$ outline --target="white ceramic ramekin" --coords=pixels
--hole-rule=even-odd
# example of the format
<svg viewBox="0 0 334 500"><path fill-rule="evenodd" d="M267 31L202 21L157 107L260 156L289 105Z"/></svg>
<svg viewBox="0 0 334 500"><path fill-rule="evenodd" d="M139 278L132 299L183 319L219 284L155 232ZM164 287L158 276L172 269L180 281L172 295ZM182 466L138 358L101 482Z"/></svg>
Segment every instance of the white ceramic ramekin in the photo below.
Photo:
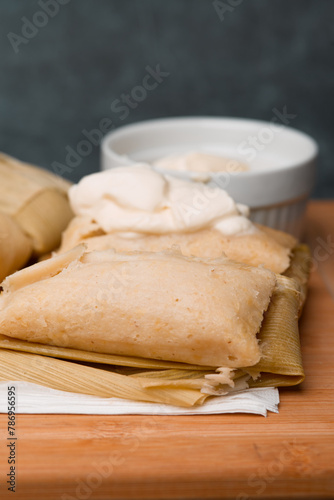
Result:
<svg viewBox="0 0 334 500"><path fill-rule="evenodd" d="M198 151L220 155L249 164L249 170L245 172L226 172L209 174L208 184L226 189L237 202L247 204L251 210L251 219L256 222L300 236L307 201L313 187L318 149L316 142L310 137L279 122L280 115L284 121L284 114L277 113L271 122L229 118L189 117L159 119L142 122L122 127L106 135L102 143L101 168L106 169L130 164L134 161L152 162L166 155ZM189 178L193 176L191 172L177 172L169 170L169 174Z"/></svg>

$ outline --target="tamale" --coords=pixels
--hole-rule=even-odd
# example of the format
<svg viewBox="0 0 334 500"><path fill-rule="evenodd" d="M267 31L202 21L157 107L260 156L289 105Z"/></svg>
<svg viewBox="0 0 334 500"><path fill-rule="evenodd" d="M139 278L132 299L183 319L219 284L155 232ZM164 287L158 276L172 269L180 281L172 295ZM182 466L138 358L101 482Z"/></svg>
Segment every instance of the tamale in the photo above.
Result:
<svg viewBox="0 0 334 500"><path fill-rule="evenodd" d="M276 284L258 334L261 359L257 364L239 369L214 366L203 366L137 357L103 354L63 347L58 347L2 336L0 338L0 353L1 359L0 380L6 380L10 377L16 380L24 380L71 392L109 396L113 396L187 406L202 404L209 395L227 394L231 391L243 390L245 387L286 386L298 384L303 380L304 374L301 359L298 326L298 315L304 301L311 260L309 249L304 245L300 245L294 252L291 264L286 277L276 276ZM83 256L83 249L78 248L66 255L60 256L40 264L36 273L36 265L7 278L7 286L13 290L29 287L29 283L55 276L77 259ZM115 389L116 378L109 378L108 371L125 377L116 379L119 388ZM61 365L53 362L50 356L74 361L64 361ZM100 382L96 386L91 384L90 378L94 372L94 378ZM136 387L128 383L128 377L136 379ZM133 376L127 367L135 367ZM107 255L100 252L100 261ZM36 353L34 357L29 353ZM251 374L255 380L250 379Z"/></svg>
<svg viewBox="0 0 334 500"><path fill-rule="evenodd" d="M82 242L86 244L88 251L114 249L119 252L126 251L141 251L158 252L176 245L184 255L205 258L217 258L224 254L229 258L253 266L263 265L276 273L282 273L289 267L291 252L297 242L295 238L288 234L261 226L256 226L257 230L251 234L232 236L225 236L215 229L205 229L187 233L175 233L160 235L146 235L136 238L125 238L116 232L107 234L94 222L88 218L76 216L62 235L62 243L58 253L65 252Z"/></svg>
<svg viewBox="0 0 334 500"><path fill-rule="evenodd" d="M239 367L255 364L261 357L256 337L276 282L275 274L264 268L257 268L234 262L224 257L217 259L204 259L187 257L172 251L153 253L137 252L118 254L112 251L79 253L80 249L69 251L68 261L64 267L65 253L18 272L4 280L0 297L0 330L3 335L30 341L96 352L142 357L210 366L222 366Z"/></svg>
<svg viewBox="0 0 334 500"><path fill-rule="evenodd" d="M0 185L1 189L0 206L0 212L12 218L19 226L24 234L31 239L34 255L38 256L53 250L59 245L61 233L67 226L73 215L68 202L67 193L71 183L43 169L26 164L4 154L0 154Z"/></svg>

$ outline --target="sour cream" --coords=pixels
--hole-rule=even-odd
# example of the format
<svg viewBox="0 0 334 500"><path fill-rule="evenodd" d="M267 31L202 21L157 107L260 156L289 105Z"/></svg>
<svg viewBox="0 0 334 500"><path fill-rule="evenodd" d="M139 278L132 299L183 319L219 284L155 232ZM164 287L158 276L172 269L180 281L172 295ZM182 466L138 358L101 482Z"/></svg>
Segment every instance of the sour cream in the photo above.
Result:
<svg viewBox="0 0 334 500"><path fill-rule="evenodd" d="M213 227L225 235L245 234L254 231L254 226L248 218L249 211L246 206L235 203L225 190L218 188L212 188L203 183L185 180L157 172L149 164L140 163L129 166L118 167L84 177L78 184L71 187L69 191L70 205L77 216L88 216L106 233L123 233L125 237L136 237L146 234L161 234L185 232L190 232Z"/></svg>
<svg viewBox="0 0 334 500"><path fill-rule="evenodd" d="M181 172L187 171L196 172L204 172L208 173L213 172L227 172L229 173L245 171L249 170L248 165L232 158L225 158L221 156L199 152L191 152L181 155L172 155L166 156L153 162L153 166L163 169Z"/></svg>

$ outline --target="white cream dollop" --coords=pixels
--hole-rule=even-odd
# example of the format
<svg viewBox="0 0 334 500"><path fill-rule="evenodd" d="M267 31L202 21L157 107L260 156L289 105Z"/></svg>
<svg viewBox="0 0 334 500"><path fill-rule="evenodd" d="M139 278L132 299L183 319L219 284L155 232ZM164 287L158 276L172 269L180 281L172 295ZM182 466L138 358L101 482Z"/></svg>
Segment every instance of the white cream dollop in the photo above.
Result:
<svg viewBox="0 0 334 500"><path fill-rule="evenodd" d="M235 159L222 157L222 156L199 152L194 151L179 155L172 155L166 156L157 160L153 163L154 166L160 169L172 170L181 172L184 171L201 173L220 172L229 172L229 173L245 171L249 170L249 168L246 164Z"/></svg>
<svg viewBox="0 0 334 500"><path fill-rule="evenodd" d="M247 217L248 209L244 205L240 205L234 202L227 192L217 187L213 188L202 183L185 180L159 173L147 164L135 164L131 166L119 167L86 176L78 184L71 187L69 191L69 195L71 206L75 214L81 216L88 216L94 221L107 233L116 232L124 234L124 237L134 237L146 234L163 234L177 232L191 232L207 228L215 228L225 235L243 234L254 230L254 226Z"/></svg>

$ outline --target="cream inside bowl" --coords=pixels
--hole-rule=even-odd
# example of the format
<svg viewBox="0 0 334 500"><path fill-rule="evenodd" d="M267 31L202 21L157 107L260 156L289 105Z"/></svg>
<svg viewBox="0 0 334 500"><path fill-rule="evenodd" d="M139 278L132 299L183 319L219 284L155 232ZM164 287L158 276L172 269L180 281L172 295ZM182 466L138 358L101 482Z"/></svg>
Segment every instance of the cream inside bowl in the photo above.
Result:
<svg viewBox="0 0 334 500"><path fill-rule="evenodd" d="M182 117L151 120L122 127L106 135L102 142L101 165L102 170L138 162L150 163L156 170L178 177L206 182L210 186L219 187L227 191L235 201L249 206L252 221L286 231L300 237L306 204L314 183L315 172L318 149L316 142L310 136L291 128L276 123L230 118Z"/></svg>

